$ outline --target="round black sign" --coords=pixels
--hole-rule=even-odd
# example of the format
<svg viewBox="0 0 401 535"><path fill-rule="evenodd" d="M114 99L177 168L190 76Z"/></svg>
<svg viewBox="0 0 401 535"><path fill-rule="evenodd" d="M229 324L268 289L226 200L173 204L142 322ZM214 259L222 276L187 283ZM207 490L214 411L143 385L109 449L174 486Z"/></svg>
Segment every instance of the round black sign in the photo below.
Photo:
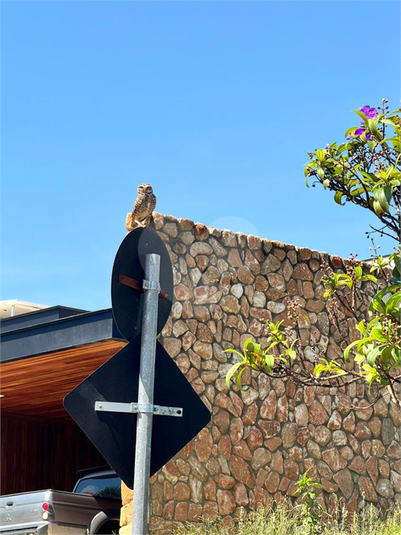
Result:
<svg viewBox="0 0 401 535"><path fill-rule="evenodd" d="M172 267L168 252L162 240L155 231L147 227L140 227L130 232L122 242L116 255L113 267L111 289L112 309L115 322L121 334L129 341L136 337L141 332L144 297L142 288L145 277L145 262L146 254L153 253L160 255L160 283L161 291L159 295L158 311L157 334L161 331L165 324L171 311L174 289Z"/></svg>

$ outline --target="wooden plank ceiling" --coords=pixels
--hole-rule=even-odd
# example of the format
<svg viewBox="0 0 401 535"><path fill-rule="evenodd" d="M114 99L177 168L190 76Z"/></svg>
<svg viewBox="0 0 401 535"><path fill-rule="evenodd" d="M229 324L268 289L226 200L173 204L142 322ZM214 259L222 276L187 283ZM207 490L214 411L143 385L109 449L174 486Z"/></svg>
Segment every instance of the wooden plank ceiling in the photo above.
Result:
<svg viewBox="0 0 401 535"><path fill-rule="evenodd" d="M70 419L62 404L63 398L76 386L119 351L127 342L117 340L110 340L75 348L2 363L0 367L1 379L1 409L2 413L42 416L48 418L55 418Z"/></svg>

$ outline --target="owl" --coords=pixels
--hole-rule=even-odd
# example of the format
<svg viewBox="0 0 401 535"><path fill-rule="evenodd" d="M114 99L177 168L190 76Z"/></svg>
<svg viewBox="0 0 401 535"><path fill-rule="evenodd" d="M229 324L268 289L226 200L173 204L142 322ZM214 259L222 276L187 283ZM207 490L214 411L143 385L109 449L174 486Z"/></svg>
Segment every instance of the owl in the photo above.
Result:
<svg viewBox="0 0 401 535"><path fill-rule="evenodd" d="M133 206L132 213L127 214L126 221L126 229L130 231L140 226L144 227L149 225L151 219L152 213L156 206L156 197L153 192L152 186L148 184L140 184L137 189L138 195Z"/></svg>

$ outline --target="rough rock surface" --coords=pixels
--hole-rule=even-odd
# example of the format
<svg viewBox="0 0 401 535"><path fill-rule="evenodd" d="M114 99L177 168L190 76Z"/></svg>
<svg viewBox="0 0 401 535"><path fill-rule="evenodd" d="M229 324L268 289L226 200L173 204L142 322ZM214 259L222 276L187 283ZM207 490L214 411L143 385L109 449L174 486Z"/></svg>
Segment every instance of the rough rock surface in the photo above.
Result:
<svg viewBox="0 0 401 535"><path fill-rule="evenodd" d="M329 512L339 503L351 511L362 498L387 510L393 503L401 505L401 412L387 400L382 399L372 407L364 385L349 385L348 392L299 386L290 382L244 373L243 381L249 388L239 392L234 384L228 392L225 383L226 372L236 360L235 354L222 352L229 348L240 349L244 341L250 336L263 345L267 343L265 321L285 319L288 299L300 298L305 319L301 329L306 353L318 345L324 355L341 354L340 344L354 335L348 322L342 322L341 340L330 324L322 289L322 262L330 263L337 270L344 267L342 259L306 249L215 228L155 213L152 224L164 241L171 257L175 283L175 302L170 318L161 334L160 340L212 413L212 423L151 478L150 515L150 533L167 533L188 521L220 517L229 525L243 507L248 511L261 503L267 506L273 498L281 502L294 496L294 482L306 471L322 484L323 503ZM125 491L120 534L131 534L130 519L132 493Z"/></svg>

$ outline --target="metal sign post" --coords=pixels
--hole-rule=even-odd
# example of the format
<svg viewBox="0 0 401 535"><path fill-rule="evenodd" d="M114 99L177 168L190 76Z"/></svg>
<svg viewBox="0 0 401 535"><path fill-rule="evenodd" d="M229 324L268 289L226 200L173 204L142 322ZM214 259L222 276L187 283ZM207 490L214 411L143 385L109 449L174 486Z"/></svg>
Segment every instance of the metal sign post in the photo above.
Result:
<svg viewBox="0 0 401 535"><path fill-rule="evenodd" d="M156 344L158 303L160 288L159 282L160 274L160 256L154 253L146 255L145 278L143 286L145 290L142 324L141 343L140 370L138 389L138 406L143 408L138 412L137 425L134 476L134 496L132 526L132 535L145 535L147 531L147 524L149 500L149 489L153 412Z"/></svg>
<svg viewBox="0 0 401 535"><path fill-rule="evenodd" d="M136 402L126 403L99 401L95 401L95 411L127 413L137 414L135 455L133 488L134 492L132 524L132 535L146 535L149 504L149 485L151 461L151 450L153 415L168 416L183 416L183 409L179 407L169 407L154 405L154 395L157 325L158 319L158 306L160 290L160 255L153 253L147 253L145 259L144 279L141 284L144 292L144 300L141 335L141 342L138 389L138 398ZM139 283L134 281L136 290Z"/></svg>

